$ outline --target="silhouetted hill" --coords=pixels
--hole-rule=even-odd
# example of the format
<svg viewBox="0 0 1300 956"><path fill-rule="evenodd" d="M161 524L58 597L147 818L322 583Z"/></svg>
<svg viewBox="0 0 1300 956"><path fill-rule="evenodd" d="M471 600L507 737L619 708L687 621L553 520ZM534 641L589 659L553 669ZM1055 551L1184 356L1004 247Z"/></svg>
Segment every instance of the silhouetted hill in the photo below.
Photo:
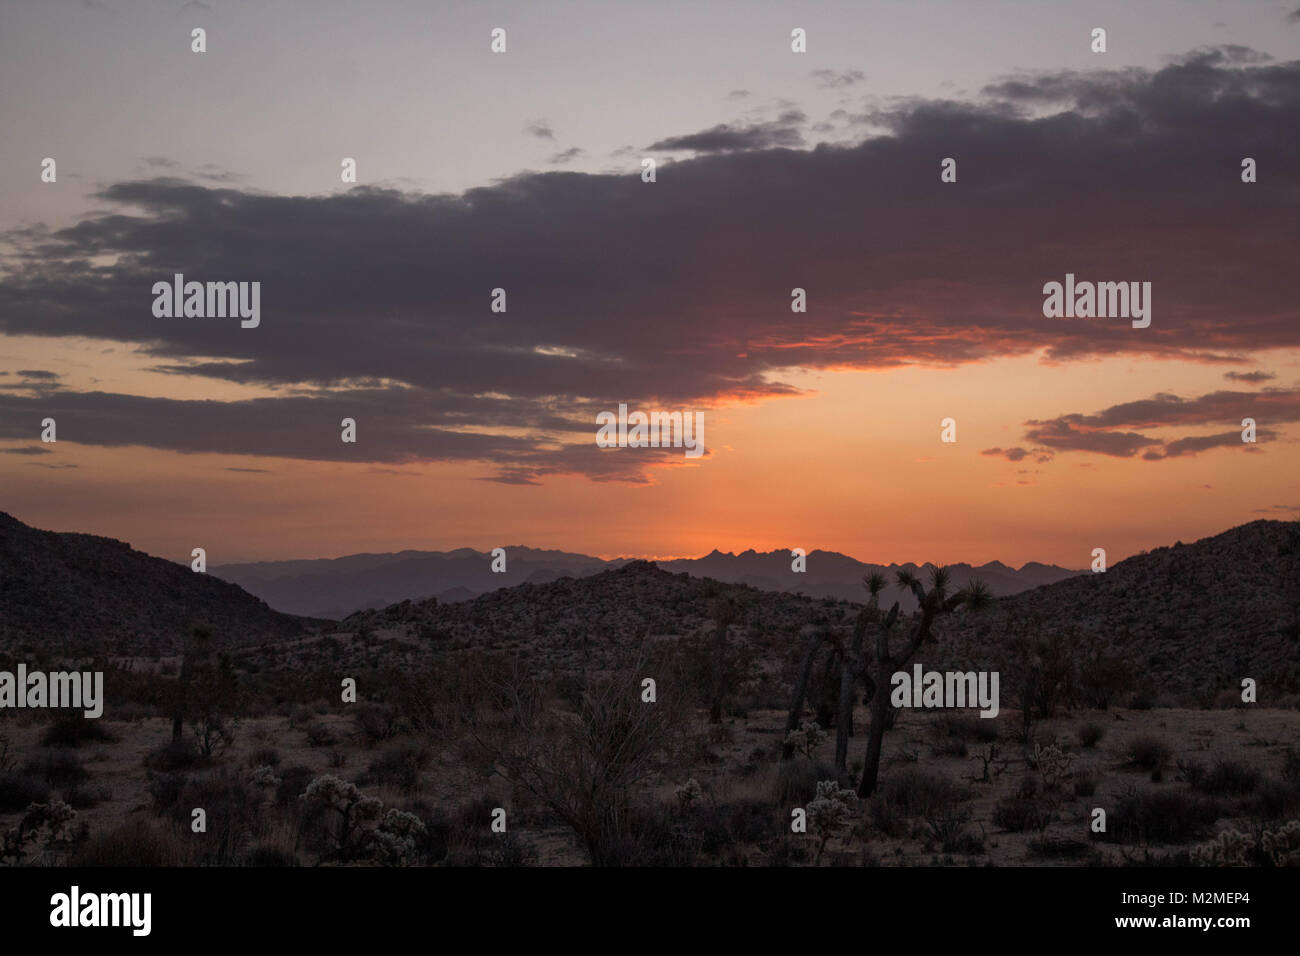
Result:
<svg viewBox="0 0 1300 956"><path fill-rule="evenodd" d="M1200 699L1215 691L1240 691L1241 677L1255 678L1262 695L1300 686L1300 523L1259 520L1192 543L1163 547L1121 561L1102 573L1088 573L997 601L992 609L979 617L954 621L950 637L977 658L1006 635L1027 626L1031 634L1077 634L1082 652L1099 651L1126 661L1140 686L1152 695Z"/></svg>
<svg viewBox="0 0 1300 956"><path fill-rule="evenodd" d="M6 513L0 513L0 638L9 648L24 643L36 643L43 651L86 653L103 648L120 655L143 651L170 652L197 621L209 624L220 641L236 644L297 636L307 623L274 610L239 587L183 565L134 550L126 542L85 534L48 532L29 527Z"/></svg>

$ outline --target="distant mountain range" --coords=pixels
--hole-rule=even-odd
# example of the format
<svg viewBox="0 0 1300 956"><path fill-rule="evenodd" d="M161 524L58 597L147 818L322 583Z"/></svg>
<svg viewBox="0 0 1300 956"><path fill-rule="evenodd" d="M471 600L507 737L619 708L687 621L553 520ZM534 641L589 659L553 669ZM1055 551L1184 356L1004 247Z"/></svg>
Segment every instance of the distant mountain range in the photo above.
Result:
<svg viewBox="0 0 1300 956"><path fill-rule="evenodd" d="M433 597L443 603L456 603L496 590L525 583L544 584L565 577L579 578L621 567L633 559L605 560L581 554L517 546L506 548L507 571L491 572L491 554L467 549L444 552L407 551L385 554L359 554L333 559L280 561L211 566L210 573L238 585L284 613L339 620L356 611L379 608L405 600L423 601ZM800 593L813 597L861 601L864 596L862 576L875 572L884 573L892 585L886 596L901 601L905 611L915 606L911 595L891 589L897 570L917 570L917 564L871 565L836 552L815 550L807 555L806 572L792 572L790 551L724 553L716 550L703 557L656 562L662 570L767 590ZM996 596L1012 595L1084 573L1031 561L1018 570L996 561L976 567L964 563L951 565L952 579L958 588L974 577L983 581Z"/></svg>

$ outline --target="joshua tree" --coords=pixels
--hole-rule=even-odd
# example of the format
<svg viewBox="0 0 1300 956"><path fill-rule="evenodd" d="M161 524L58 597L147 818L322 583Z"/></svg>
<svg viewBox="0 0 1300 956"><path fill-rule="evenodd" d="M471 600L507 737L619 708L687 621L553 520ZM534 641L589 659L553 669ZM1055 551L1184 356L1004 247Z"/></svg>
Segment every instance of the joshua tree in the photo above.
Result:
<svg viewBox="0 0 1300 956"><path fill-rule="evenodd" d="M989 591L982 583L973 582L957 593L949 595L950 573L946 566L930 564L931 588L926 592L917 576L906 570L897 572L897 583L917 596L919 607L909 624L908 634L902 647L897 653L891 651L890 639L899 621L899 603L895 602L888 614L881 617L877 598L881 582L865 579L873 600L863 613L868 622L877 624L871 679L873 685L871 726L862 777L857 792L859 797L871 796L877 785L882 743L890 708L889 688L892 675L907 666L920 647L932 638L931 629L937 619L962 607L980 611L992 601Z"/></svg>

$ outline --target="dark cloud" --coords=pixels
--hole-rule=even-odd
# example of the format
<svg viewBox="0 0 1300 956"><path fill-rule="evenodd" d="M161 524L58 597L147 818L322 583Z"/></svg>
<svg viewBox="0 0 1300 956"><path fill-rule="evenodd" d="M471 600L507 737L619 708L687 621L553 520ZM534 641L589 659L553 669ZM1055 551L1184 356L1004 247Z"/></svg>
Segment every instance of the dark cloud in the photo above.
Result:
<svg viewBox="0 0 1300 956"><path fill-rule="evenodd" d="M555 137L553 129L544 121L541 120L530 123L525 127L524 132L534 137L553 141Z"/></svg>
<svg viewBox="0 0 1300 956"><path fill-rule="evenodd" d="M982 450L980 454L984 456L998 456L1003 457L1012 462L1019 462L1030 454L1028 450L1020 447L1016 447L1005 449L998 447Z"/></svg>
<svg viewBox="0 0 1300 956"><path fill-rule="evenodd" d="M726 124L721 124L701 132L659 140L648 149L666 151L687 150L704 153L712 153L768 149L776 147L796 147L805 144L798 126L807 119L803 113L796 111L789 111L772 121L755 123L742 127Z"/></svg>
<svg viewBox="0 0 1300 956"><path fill-rule="evenodd" d="M1068 420L1072 415L1062 419L1038 423L1026 433L1026 437L1044 445L1053 451L1084 451L1116 457L1130 457L1146 447L1160 444L1159 440L1131 432L1104 430L1081 430Z"/></svg>
<svg viewBox="0 0 1300 956"><path fill-rule="evenodd" d="M1267 63L1230 48L1196 53L1162 69L1022 76L991 86L980 104L908 99L872 113L883 134L848 145L787 148L806 120L796 109L754 126L730 126L662 141L703 154L661 167L656 184L642 184L635 150L618 173L532 172L453 196L361 187L323 196L280 196L165 177L113 184L98 195L96 209L68 228L27 227L4 234L10 253L0 260L0 332L95 337L131 344L167 373L270 386L276 396L240 402L155 399L27 385L28 395L0 394L0 435L29 438L32 416L56 415L68 441L388 464L430 460L482 461L491 480L526 483L563 471L605 480L647 481L647 465L683 464L681 453L594 447L595 413L623 402L647 409L694 409L796 395L788 370L949 366L1041 352L1051 361L1118 356L1239 364L1261 349L1300 347L1300 313L1291 279L1300 232L1300 171L1293 138L1300 116L1300 63ZM1025 442L1037 459L1076 448L1129 458L1181 438L1145 435L1150 428L1198 425L1222 431L1249 414L1264 427L1295 421L1286 392L1265 389L1182 400L1169 396L1031 425ZM1042 286L1070 272L1082 279L1152 281L1152 326L1042 317ZM191 279L262 282L262 326L243 330L236 319L154 319L151 286L177 272ZM1254 155L1267 173L1254 185L1239 182L1240 156ZM939 184L939 159L958 157L958 184ZM340 417L358 419L359 444L339 442ZM808 289L809 312L788 311L794 286ZM492 288L508 292L507 313L489 311Z"/></svg>
<svg viewBox="0 0 1300 956"><path fill-rule="evenodd" d="M1171 394L1159 394L1149 399L1115 405L1091 416L1074 413L1043 421L1029 420L1025 437L1055 451L1082 451L1127 458L1141 452L1144 460L1190 456L1216 447L1244 447L1247 451L1258 451L1258 447L1242 441L1242 419L1256 419L1256 445L1277 440L1280 434L1263 423L1287 423L1300 421L1300 390L1267 389L1259 393L1221 391L1187 400ZM1231 431L1169 439L1123 430L1219 425L1231 424Z"/></svg>
<svg viewBox="0 0 1300 956"><path fill-rule="evenodd" d="M257 474L271 473L271 470L258 468L236 467L228 467L223 470L234 472L245 473L259 473Z"/></svg>
<svg viewBox="0 0 1300 956"><path fill-rule="evenodd" d="M1189 437L1167 442L1160 450L1151 450L1144 453L1144 459L1155 460L1192 455L1212 448L1227 447L1243 447L1241 429L1214 435ZM1277 433L1268 429L1257 429L1257 442L1266 442L1276 440Z"/></svg>
<svg viewBox="0 0 1300 956"><path fill-rule="evenodd" d="M564 164L582 155L584 151L580 148L576 147L572 147L552 155L547 162L554 165Z"/></svg>
<svg viewBox="0 0 1300 956"><path fill-rule="evenodd" d="M855 85L865 79L865 74L858 70L843 70L817 69L811 74L820 88L841 89Z"/></svg>
<svg viewBox="0 0 1300 956"><path fill-rule="evenodd" d="M1300 23L1300 8L1297 9L1287 14L1286 21L1292 23Z"/></svg>
<svg viewBox="0 0 1300 956"><path fill-rule="evenodd" d="M47 370L18 370L16 374L25 378L47 381L51 381L56 380L63 376L58 373Z"/></svg>
<svg viewBox="0 0 1300 956"><path fill-rule="evenodd" d="M1233 381L1254 384L1260 383L1274 379L1276 375L1260 370L1257 370L1245 373L1232 371L1224 372L1224 378Z"/></svg>
<svg viewBox="0 0 1300 956"><path fill-rule="evenodd" d="M27 456L35 456L39 455L52 454L53 450L41 445L36 446L26 446L14 448L8 448L0 449L0 453ZM12 434L7 437L21 437Z"/></svg>

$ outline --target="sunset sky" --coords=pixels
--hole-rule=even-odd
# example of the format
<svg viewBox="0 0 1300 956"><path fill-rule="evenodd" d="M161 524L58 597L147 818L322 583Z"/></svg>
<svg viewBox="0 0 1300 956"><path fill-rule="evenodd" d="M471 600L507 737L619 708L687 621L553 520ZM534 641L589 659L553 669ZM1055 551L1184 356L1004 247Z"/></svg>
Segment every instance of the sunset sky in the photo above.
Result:
<svg viewBox="0 0 1300 956"><path fill-rule="evenodd" d="M991 3L152 3L19 1L0 11L0 510L36 527L109 535L178 562L200 545L212 563L384 551L527 545L610 556L695 556L715 549L827 548L868 561L1043 561L1085 568L1095 546L1120 557L1258 519L1300 517L1300 2ZM647 411L704 411L706 452L595 447L596 414L622 404ZM177 273L194 280L261 282L261 326L244 330L236 318L155 318L151 286ZM1152 282L1152 323L1042 316L1044 283L1081 280ZM342 158L357 159L359 183L340 182ZM507 53L489 52L492 28L507 29ZM358 443L340 442L342 418L356 418ZM191 28L207 30L207 53L190 52ZM791 288L807 289L808 312L791 312ZM1092 28L1107 29L1107 53L1090 52ZM808 31L808 53L790 52L794 27ZM40 442L43 418L56 418L58 442ZM944 157L957 159L957 182L939 181ZM1257 160L1258 182L1241 182L1242 158ZM57 183L41 182L42 158L57 160ZM508 312L489 310L495 287L507 289ZM1244 417L1257 420L1258 442L1241 443ZM641 182L642 158L657 160L657 182ZM957 442L939 441L946 417L956 419Z"/></svg>

